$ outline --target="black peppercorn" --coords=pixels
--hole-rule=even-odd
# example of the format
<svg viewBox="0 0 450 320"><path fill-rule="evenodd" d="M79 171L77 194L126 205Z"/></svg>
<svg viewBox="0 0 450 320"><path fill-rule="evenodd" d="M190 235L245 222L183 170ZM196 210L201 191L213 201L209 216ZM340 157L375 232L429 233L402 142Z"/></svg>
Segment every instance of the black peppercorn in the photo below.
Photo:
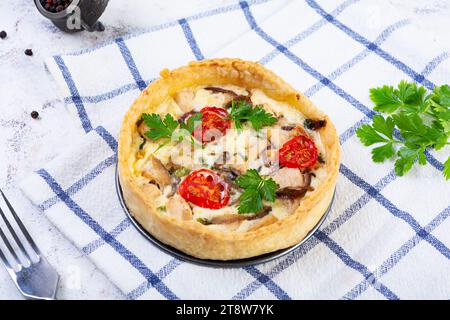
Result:
<svg viewBox="0 0 450 320"><path fill-rule="evenodd" d="M39 117L39 113L37 111L33 111L31 112L31 116L33 119L37 119Z"/></svg>
<svg viewBox="0 0 450 320"><path fill-rule="evenodd" d="M48 11L52 13L57 13L67 9L67 8L73 0L40 0L41 5Z"/></svg>
<svg viewBox="0 0 450 320"><path fill-rule="evenodd" d="M25 55L30 56L34 55L33 54L33 53L32 49L26 49L25 51Z"/></svg>
<svg viewBox="0 0 450 320"><path fill-rule="evenodd" d="M5 32L4 30L0 32L0 37L1 39L5 39L7 36L6 30Z"/></svg>

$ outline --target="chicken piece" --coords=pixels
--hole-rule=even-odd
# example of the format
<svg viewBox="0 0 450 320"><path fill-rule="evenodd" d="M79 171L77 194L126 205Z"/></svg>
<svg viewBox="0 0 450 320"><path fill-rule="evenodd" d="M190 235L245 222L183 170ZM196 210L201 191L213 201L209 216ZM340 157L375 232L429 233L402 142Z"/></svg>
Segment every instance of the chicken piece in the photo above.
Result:
<svg viewBox="0 0 450 320"><path fill-rule="evenodd" d="M162 195L162 193L161 191L155 184L151 183L147 183L141 186L142 191L146 194L146 195L149 199L153 199L158 197Z"/></svg>
<svg viewBox="0 0 450 320"><path fill-rule="evenodd" d="M140 121L139 125L138 126L138 131L141 137L145 138L146 139L148 140L151 139L144 134L148 131L149 131L149 127L146 125L144 121Z"/></svg>
<svg viewBox="0 0 450 320"><path fill-rule="evenodd" d="M311 173L302 173L299 169L291 168L282 168L271 175L271 176L279 186L279 188L277 192L277 196L290 199L293 199L304 196L310 187L311 181Z"/></svg>
<svg viewBox="0 0 450 320"><path fill-rule="evenodd" d="M160 187L167 185L171 183L171 177L168 171L161 161L155 157L151 155L148 159L143 168L142 175L146 178L150 180L150 182L156 182Z"/></svg>
<svg viewBox="0 0 450 320"><path fill-rule="evenodd" d="M194 107L193 102L195 95L192 89L183 89L175 94L174 99L175 101L183 112L186 113L192 111Z"/></svg>
<svg viewBox="0 0 450 320"><path fill-rule="evenodd" d="M268 215L263 218L255 224L250 227L247 231L250 231L255 230L260 228L274 223L278 221L278 219L272 215Z"/></svg>
<svg viewBox="0 0 450 320"><path fill-rule="evenodd" d="M171 216L177 218L181 220L188 220L192 219L192 211L189 205L180 195L176 194L175 195L169 198L166 205L166 212Z"/></svg>
<svg viewBox="0 0 450 320"><path fill-rule="evenodd" d="M290 168L284 167L272 174L271 178L272 177L279 186L280 190L281 189L288 187L294 188L299 187L305 187L308 183L307 179L302 172L298 169L294 168Z"/></svg>

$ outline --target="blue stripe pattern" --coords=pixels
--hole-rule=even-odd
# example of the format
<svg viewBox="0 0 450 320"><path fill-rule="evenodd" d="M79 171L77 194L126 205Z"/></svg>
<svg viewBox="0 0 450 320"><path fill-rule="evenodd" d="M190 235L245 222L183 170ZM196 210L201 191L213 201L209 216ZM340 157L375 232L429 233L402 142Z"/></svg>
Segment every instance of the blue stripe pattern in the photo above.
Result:
<svg viewBox="0 0 450 320"><path fill-rule="evenodd" d="M419 243L424 239L417 234L406 242L397 250L389 257L385 260L382 264L374 273L379 278L386 274L389 271L405 256ZM426 231L430 233L450 216L450 206L445 209L437 216L425 227ZM344 295L343 299L355 299L363 293L368 287L366 281L363 281L358 284L345 295Z"/></svg>
<svg viewBox="0 0 450 320"><path fill-rule="evenodd" d="M105 139L104 140L115 153L117 152L117 142L115 139L104 127L100 126L95 129L95 130L101 138Z"/></svg>
<svg viewBox="0 0 450 320"><path fill-rule="evenodd" d="M178 298L139 258L126 248L123 244L113 237L96 221L73 200L51 176L46 170L40 169L37 173L42 177L52 190L67 206L76 215L88 226L119 254L145 278L149 284L165 297L173 300Z"/></svg>
<svg viewBox="0 0 450 320"><path fill-rule="evenodd" d="M450 54L448 52L444 52L434 58L427 64L422 72L423 75L425 76L429 76L434 70L438 65L444 61L449 58Z"/></svg>
<svg viewBox="0 0 450 320"><path fill-rule="evenodd" d="M77 109L78 115L81 121L82 126L86 133L91 131L93 128L91 123L89 119L83 103L81 100L80 95L71 74L62 57L60 56L55 56L54 59L60 70L67 85L71 95L71 97Z"/></svg>
<svg viewBox="0 0 450 320"><path fill-rule="evenodd" d="M207 17L211 17L229 12L236 11L241 9L239 4L234 4L230 5L212 9L186 17L187 22L199 20ZM175 21L172 21L150 27L146 29L136 32L128 34L122 37L125 40L131 39L139 36L146 33L151 33L171 28L179 25L179 20ZM67 54L69 56L77 56L92 52L98 50L107 46L114 43L115 39L111 41L106 41L85 49L83 49ZM254 6L264 4L273 0L250 0L247 2Z"/></svg>
<svg viewBox="0 0 450 320"><path fill-rule="evenodd" d="M369 55L372 52L367 48L366 48L350 60L339 67L326 77L332 81L333 81L346 72ZM378 45L382 44L393 32L410 23L409 20L401 20L386 28L377 38L374 42L377 46ZM319 91L324 85L321 81L303 92L306 96L310 97Z"/></svg>
<svg viewBox="0 0 450 320"><path fill-rule="evenodd" d="M123 38L122 37L117 39L116 40L116 44L117 44L122 55L138 87L141 91L145 89L147 87L146 83L143 79L138 69L130 51L125 42Z"/></svg>
<svg viewBox="0 0 450 320"><path fill-rule="evenodd" d="M369 184L359 177L347 167L342 163L340 167L340 172L348 179L353 183L362 189L372 197L384 207L391 213L395 216L403 220L412 227L415 232L434 247L442 254L448 259L450 259L450 250L439 240L422 228L416 220L408 213L399 209L389 200L373 187Z"/></svg>
<svg viewBox="0 0 450 320"><path fill-rule="evenodd" d="M351 258L339 245L324 233L319 230L313 235L317 238L323 243L343 261L346 265L355 270L361 273L367 281L370 281L370 284L378 291L390 300L399 300L398 296L393 293L393 292L380 282L376 280L375 276L365 266Z"/></svg>
<svg viewBox="0 0 450 320"><path fill-rule="evenodd" d="M307 38L328 23L326 19L322 18L322 19L312 25L305 30L283 44L287 49L297 44ZM337 16L343 12L346 9L352 5L360 1L361 0L348 0L340 4L337 8L333 10L332 15ZM271 61L282 52L278 51L280 50L274 49L268 54L259 60L260 63L265 65Z"/></svg>
<svg viewBox="0 0 450 320"><path fill-rule="evenodd" d="M243 11L248 23L255 32L263 39L273 46L287 57L297 65L299 66L309 74L318 80L341 97L347 101L364 114L368 116L372 116L375 114L374 111L368 108L348 93L333 83L327 78L290 51L290 50L278 42L270 36L259 27L250 11L248 3L244 1L240 2Z"/></svg>
<svg viewBox="0 0 450 320"><path fill-rule="evenodd" d="M99 248L106 243L102 237L91 242L82 248L82 252L87 255L91 254ZM109 233L112 238L116 238L118 236L129 227L131 223L129 219L127 217L123 220L110 232Z"/></svg>
<svg viewBox="0 0 450 320"><path fill-rule="evenodd" d="M372 42L367 39L339 21L334 17L328 13L313 0L305 0L312 8L329 22L334 25L352 38L366 47L388 62L395 66L398 69L402 71L409 76L415 81L422 84L429 89L434 89L434 84L430 81L424 77L424 75L420 74L382 49L375 43Z"/></svg>
<svg viewBox="0 0 450 320"><path fill-rule="evenodd" d="M84 96L80 97L80 100L84 103L93 103L93 104L101 102L112 99L116 97L124 94L130 91L139 89L138 85L134 82L133 82L112 90L108 92L92 96ZM75 103L72 97L66 97L64 100L66 104ZM151 80L145 81L145 82L147 86L152 82L155 80L153 79Z"/></svg>
<svg viewBox="0 0 450 320"><path fill-rule="evenodd" d="M102 161L88 173L79 180L77 181L64 192L71 196L79 191L92 181L100 174L106 169L110 167L116 163L117 158L115 154ZM56 195L53 197L48 199L38 206L43 212L48 209L57 203L61 199Z"/></svg>
<svg viewBox="0 0 450 320"><path fill-rule="evenodd" d="M291 300L292 298L278 285L270 278L266 275L253 266L249 266L242 268L246 271L251 275L259 282L266 287L269 291L273 293L277 299L284 300Z"/></svg>
<svg viewBox="0 0 450 320"><path fill-rule="evenodd" d="M164 266L158 271L156 275L159 279L163 280L166 277L172 272L180 265L183 263L181 261L176 259L172 259L171 261ZM136 288L134 289L126 295L128 300L134 300L139 298L147 292L151 287L151 285L146 281L140 285Z"/></svg>
<svg viewBox="0 0 450 320"><path fill-rule="evenodd" d="M187 40L190 47L197 60L202 60L205 58L204 57L198 46L197 42L194 37L192 30L188 23L186 19L182 19L178 21L184 33L186 40Z"/></svg>

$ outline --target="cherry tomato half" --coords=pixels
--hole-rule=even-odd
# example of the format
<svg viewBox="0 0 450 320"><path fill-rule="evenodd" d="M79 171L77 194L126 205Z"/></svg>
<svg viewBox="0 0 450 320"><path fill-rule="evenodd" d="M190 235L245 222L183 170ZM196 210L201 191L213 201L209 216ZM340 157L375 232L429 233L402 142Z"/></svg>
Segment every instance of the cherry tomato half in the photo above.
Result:
<svg viewBox="0 0 450 320"><path fill-rule="evenodd" d="M279 159L280 165L290 168L310 168L314 167L317 162L318 158L318 154L317 149L314 143L311 139L307 137L302 135L298 135L293 138L285 143L279 151Z"/></svg>
<svg viewBox="0 0 450 320"><path fill-rule="evenodd" d="M202 113L202 124L198 126L194 129L193 135L196 139L204 144L214 141L221 137L225 135L227 130L231 128L231 120L228 120L228 111L222 108L212 107L205 107L199 111Z"/></svg>
<svg viewBox="0 0 450 320"><path fill-rule="evenodd" d="M211 209L219 209L225 207L230 199L229 186L219 175L212 171L207 169L200 169L189 174L179 185L179 193L181 197L199 207Z"/></svg>

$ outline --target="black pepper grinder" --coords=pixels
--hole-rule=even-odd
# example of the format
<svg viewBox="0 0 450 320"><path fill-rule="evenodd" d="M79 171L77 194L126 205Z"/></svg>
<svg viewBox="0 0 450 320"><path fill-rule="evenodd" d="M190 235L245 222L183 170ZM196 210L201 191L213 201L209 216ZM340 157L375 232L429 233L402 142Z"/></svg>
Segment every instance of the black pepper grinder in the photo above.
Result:
<svg viewBox="0 0 450 320"><path fill-rule="evenodd" d="M104 31L104 25L98 20L103 13L109 1L110 0L34 0L36 6L39 12L45 17L51 20L53 24L63 31L71 33L85 30L90 32L97 31Z"/></svg>

